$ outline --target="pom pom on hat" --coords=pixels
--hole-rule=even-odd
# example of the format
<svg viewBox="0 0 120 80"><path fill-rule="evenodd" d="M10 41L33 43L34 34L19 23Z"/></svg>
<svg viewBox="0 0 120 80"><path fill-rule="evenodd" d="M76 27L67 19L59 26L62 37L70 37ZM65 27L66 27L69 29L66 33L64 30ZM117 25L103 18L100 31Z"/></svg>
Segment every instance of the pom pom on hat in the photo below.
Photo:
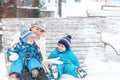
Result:
<svg viewBox="0 0 120 80"><path fill-rule="evenodd" d="M37 36L29 30L25 30L23 31L22 31L20 35L20 39L24 42L26 42L27 38L33 37Z"/></svg>
<svg viewBox="0 0 120 80"><path fill-rule="evenodd" d="M72 35L66 35L68 36L64 37L58 41L58 44L60 44L60 43L64 45L66 48L67 51L70 47L72 37L70 36Z"/></svg>

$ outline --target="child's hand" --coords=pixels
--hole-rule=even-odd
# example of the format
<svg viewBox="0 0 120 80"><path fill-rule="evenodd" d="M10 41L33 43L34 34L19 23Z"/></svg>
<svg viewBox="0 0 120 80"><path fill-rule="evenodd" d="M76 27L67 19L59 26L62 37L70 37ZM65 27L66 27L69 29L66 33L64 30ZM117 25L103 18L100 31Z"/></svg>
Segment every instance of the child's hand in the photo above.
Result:
<svg viewBox="0 0 120 80"><path fill-rule="evenodd" d="M14 61L18 59L18 54L16 53L10 52L9 61L13 62Z"/></svg>

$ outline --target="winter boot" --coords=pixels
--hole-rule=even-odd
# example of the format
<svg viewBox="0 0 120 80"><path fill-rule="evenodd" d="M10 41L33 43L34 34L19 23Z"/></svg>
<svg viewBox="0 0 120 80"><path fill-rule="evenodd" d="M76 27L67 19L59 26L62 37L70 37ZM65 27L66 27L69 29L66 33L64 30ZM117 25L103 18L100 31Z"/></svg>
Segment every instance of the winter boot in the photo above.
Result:
<svg viewBox="0 0 120 80"><path fill-rule="evenodd" d="M54 79L57 80L58 78L58 71L56 65L52 65L52 69L51 67L52 71L52 74Z"/></svg>
<svg viewBox="0 0 120 80"><path fill-rule="evenodd" d="M10 74L9 80L18 80L19 76L18 74L14 72L15 73Z"/></svg>
<svg viewBox="0 0 120 80"><path fill-rule="evenodd" d="M80 67L76 69L78 70L77 71L79 75L81 78L85 78L87 75L86 71L84 70Z"/></svg>
<svg viewBox="0 0 120 80"><path fill-rule="evenodd" d="M32 78L38 78L39 74L39 70L37 69L33 69L32 72Z"/></svg>

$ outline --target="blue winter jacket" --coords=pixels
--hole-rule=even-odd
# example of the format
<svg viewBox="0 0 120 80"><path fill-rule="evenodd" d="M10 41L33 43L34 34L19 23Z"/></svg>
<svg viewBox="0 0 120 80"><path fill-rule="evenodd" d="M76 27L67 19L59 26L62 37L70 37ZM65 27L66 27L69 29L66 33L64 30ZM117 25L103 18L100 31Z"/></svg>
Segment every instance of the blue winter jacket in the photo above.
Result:
<svg viewBox="0 0 120 80"><path fill-rule="evenodd" d="M10 47L7 51L7 56L9 57L11 55L10 52L13 52L18 54L19 58L19 59L23 59L23 60L27 58L31 59L32 58L36 58L40 63L43 59L39 48L36 44L37 43L32 44L32 45L25 43L21 41L22 42L16 43L11 49Z"/></svg>
<svg viewBox="0 0 120 80"><path fill-rule="evenodd" d="M60 60L63 61L64 64L69 64L69 63L74 65L78 67L80 67L80 63L78 59L75 55L71 49L71 48L68 50L64 52L59 52L57 47L54 51L52 51L48 57L48 59L50 59L60 57Z"/></svg>

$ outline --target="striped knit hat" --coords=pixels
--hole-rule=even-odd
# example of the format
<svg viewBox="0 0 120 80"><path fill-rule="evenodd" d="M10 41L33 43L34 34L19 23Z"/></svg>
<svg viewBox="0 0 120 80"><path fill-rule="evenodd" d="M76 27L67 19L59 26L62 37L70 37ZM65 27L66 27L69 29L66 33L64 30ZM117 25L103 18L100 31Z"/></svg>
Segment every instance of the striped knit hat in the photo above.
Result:
<svg viewBox="0 0 120 80"><path fill-rule="evenodd" d="M21 40L26 43L27 38L33 37L37 36L29 30L25 30L21 32L20 37Z"/></svg>
<svg viewBox="0 0 120 80"><path fill-rule="evenodd" d="M72 39L71 35L66 35L68 36L64 37L58 41L58 44L60 44L60 43L64 45L66 48L67 51L70 47L71 41L71 37Z"/></svg>

